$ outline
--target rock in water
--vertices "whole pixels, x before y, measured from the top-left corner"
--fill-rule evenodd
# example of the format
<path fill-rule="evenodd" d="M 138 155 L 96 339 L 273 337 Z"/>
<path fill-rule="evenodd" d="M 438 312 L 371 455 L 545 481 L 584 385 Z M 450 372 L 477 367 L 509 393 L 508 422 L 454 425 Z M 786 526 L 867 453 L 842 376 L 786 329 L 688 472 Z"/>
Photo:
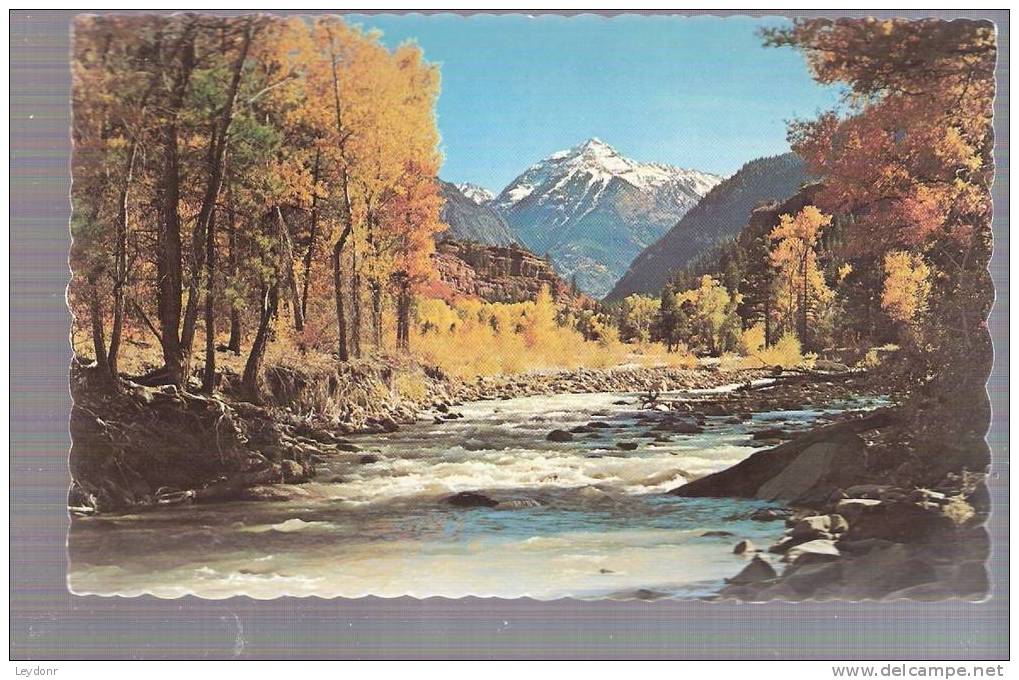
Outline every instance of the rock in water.
<path fill-rule="evenodd" d="M 499 502 L 482 494 L 474 492 L 460 492 L 451 496 L 446 499 L 447 503 L 455 507 L 471 508 L 472 507 L 494 507 L 500 504 Z"/>
<path fill-rule="evenodd" d="M 286 490 L 277 487 L 269 486 L 254 486 L 240 490 L 237 495 L 237 500 L 254 501 L 287 501 L 292 498 L 292 494 Z"/>
<path fill-rule="evenodd" d="M 616 446 L 620 449 L 626 451 L 632 451 L 637 449 L 639 445 L 637 442 L 617 442 Z"/>
<path fill-rule="evenodd" d="M 876 412 L 865 417 L 820 428 L 772 449 L 758 452 L 729 468 L 693 481 L 668 493 L 686 497 L 753 497 L 771 500 L 797 501 L 806 504 L 826 501 L 835 489 L 848 488 L 858 483 L 861 471 L 866 469 L 866 448 L 863 441 L 855 433 L 884 427 L 898 422 L 899 416 L 894 412 L 885 410 Z"/>
<path fill-rule="evenodd" d="M 850 435 L 833 440 L 818 442 L 807 447 L 779 474 L 762 484 L 755 495 L 759 498 L 767 500 L 783 499 L 792 501 L 801 500 L 812 495 L 822 495 L 827 499 L 835 485 L 830 483 L 824 491 L 817 489 L 824 485 L 826 480 L 842 479 L 856 474 L 864 467 L 863 462 L 865 455 L 863 442 L 857 435 Z"/>
<path fill-rule="evenodd" d="M 783 520 L 791 516 L 792 512 L 784 508 L 762 508 L 755 511 L 750 515 L 749 519 L 763 522 Z"/>
<path fill-rule="evenodd" d="M 756 546 L 750 540 L 742 540 L 734 546 L 733 553 L 738 555 L 742 555 L 750 553 L 757 552 Z"/>
<path fill-rule="evenodd" d="M 573 440 L 573 434 L 567 431 L 559 429 L 555 429 L 548 433 L 545 440 L 552 442 L 568 442 Z"/>
<path fill-rule="evenodd" d="M 791 535 L 796 538 L 805 537 L 809 539 L 820 538 L 829 538 L 831 531 L 831 520 L 829 516 L 825 515 L 819 515 L 801 518 L 793 527 Z"/>
<path fill-rule="evenodd" d="M 293 460 L 283 460 L 280 464 L 283 481 L 289 483 L 304 481 L 307 477 L 307 473 L 303 466 L 298 462 Z"/>
<path fill-rule="evenodd" d="M 755 556 L 751 562 L 741 571 L 737 575 L 730 579 L 726 579 L 727 583 L 738 585 L 743 584 L 757 583 L 770 580 L 777 578 L 777 573 L 770 563 L 759 556 Z"/>

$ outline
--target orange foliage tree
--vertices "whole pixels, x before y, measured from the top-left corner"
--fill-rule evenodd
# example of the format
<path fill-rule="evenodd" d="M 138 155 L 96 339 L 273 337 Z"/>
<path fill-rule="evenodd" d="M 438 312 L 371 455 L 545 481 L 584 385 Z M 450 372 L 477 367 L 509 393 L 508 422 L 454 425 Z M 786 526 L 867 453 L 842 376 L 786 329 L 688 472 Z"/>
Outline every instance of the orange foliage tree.
<path fill-rule="evenodd" d="M 75 25 L 73 234 L 71 298 L 78 322 L 91 330 L 93 356 L 104 373 L 115 376 L 122 333 L 150 332 L 158 338 L 164 365 L 138 379 L 187 386 L 193 372 L 192 345 L 198 331 L 205 334 L 204 390 L 215 388 L 217 317 L 229 316 L 231 352 L 250 342 L 242 384 L 247 395 L 257 399 L 260 367 L 268 345 L 279 336 L 276 317 L 289 306 L 297 347 L 302 350 L 331 341 L 342 361 L 359 353 L 362 336 L 381 346 L 384 316 L 390 305 L 406 319 L 413 291 L 429 279 L 433 236 L 440 228 L 441 199 L 435 178 L 441 161 L 434 109 L 439 91 L 438 71 L 414 44 L 387 49 L 377 32 L 366 32 L 335 17 L 285 19 L 262 15 L 226 17 L 180 14 L 167 17 L 81 17 Z M 362 301 L 370 302 L 371 333 L 362 333 Z M 335 308 L 335 322 L 321 323 L 331 307 Z"/>
<path fill-rule="evenodd" d="M 808 205 L 795 215 L 780 215 L 780 224 L 772 230 L 768 237 L 776 244 L 770 254 L 771 264 L 780 272 L 774 280 L 775 296 L 779 310 L 787 326 L 793 326 L 792 320 L 796 318 L 797 334 L 802 344 L 806 342 L 808 330 L 808 320 L 813 305 L 815 311 L 830 301 L 832 294 L 819 267 L 815 248 L 821 235 L 822 228 L 831 224 L 831 216 L 823 214 L 814 206 Z"/>

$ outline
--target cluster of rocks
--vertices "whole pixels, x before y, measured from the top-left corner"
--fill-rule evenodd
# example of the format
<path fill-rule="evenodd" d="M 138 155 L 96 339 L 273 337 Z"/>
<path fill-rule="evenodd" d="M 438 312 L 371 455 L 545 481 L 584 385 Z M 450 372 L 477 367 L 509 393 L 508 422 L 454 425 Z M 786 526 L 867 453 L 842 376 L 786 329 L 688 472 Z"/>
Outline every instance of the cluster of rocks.
<path fill-rule="evenodd" d="M 763 553 L 741 541 L 733 551 L 752 557 L 751 562 L 721 590 L 720 597 L 754 601 L 818 599 L 863 599 L 908 598 L 912 599 L 979 598 L 987 594 L 988 582 L 984 565 L 989 551 L 988 539 L 976 511 L 963 496 L 929 489 L 906 489 L 868 485 L 847 489 L 826 506 L 827 514 L 812 514 L 802 509 L 786 520 L 787 529 L 783 538 L 768 549 L 768 555 L 778 560 L 781 573 Z"/>
<path fill-rule="evenodd" d="M 580 368 L 571 370 L 504 376 L 482 376 L 473 381 L 455 382 L 449 392 L 452 398 L 461 401 L 474 401 L 490 399 L 506 399 L 528 396 L 576 393 L 615 392 L 663 392 L 712 388 L 756 379 L 767 375 L 767 371 L 731 371 L 634 366 L 603 369 Z"/>
<path fill-rule="evenodd" d="M 889 453 L 875 443 L 909 428 L 900 411 L 889 407 L 800 433 L 772 448 L 758 452 L 728 469 L 692 481 L 670 492 L 676 495 L 756 498 L 783 503 L 754 512 L 751 520 L 786 522 L 785 536 L 764 551 L 742 541 L 733 550 L 751 561 L 720 593 L 721 597 L 758 601 L 774 600 L 911 598 L 916 599 L 981 598 L 989 588 L 984 564 L 990 548 L 983 524 L 989 503 L 980 473 L 951 474 L 929 488 L 884 481 L 898 478 L 881 459 Z M 774 389 L 778 401 L 793 398 L 800 389 Z M 790 433 L 761 431 L 760 439 L 785 439 Z M 745 405 L 737 393 L 727 406 L 741 408 Z"/>

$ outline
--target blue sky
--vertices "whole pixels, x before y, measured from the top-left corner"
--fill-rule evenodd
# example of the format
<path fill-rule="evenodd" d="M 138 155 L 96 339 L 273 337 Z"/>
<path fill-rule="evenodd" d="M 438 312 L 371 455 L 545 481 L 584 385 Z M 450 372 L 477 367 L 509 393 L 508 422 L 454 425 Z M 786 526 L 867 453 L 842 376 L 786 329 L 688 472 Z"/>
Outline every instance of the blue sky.
<path fill-rule="evenodd" d="M 594 136 L 600 138 L 628 157 L 729 175 L 750 159 L 787 151 L 786 120 L 814 115 L 838 102 L 838 91 L 818 86 L 810 77 L 801 55 L 790 49 L 763 48 L 756 32 L 763 22 L 773 25 L 782 19 L 642 16 L 603 17 L 415 15 L 347 15 L 351 22 L 380 29 L 388 46 L 415 39 L 429 60 L 441 65 L 442 89 L 437 111 L 445 160 L 440 176 L 452 182 L 475 182 L 497 192 L 535 161 Z"/>

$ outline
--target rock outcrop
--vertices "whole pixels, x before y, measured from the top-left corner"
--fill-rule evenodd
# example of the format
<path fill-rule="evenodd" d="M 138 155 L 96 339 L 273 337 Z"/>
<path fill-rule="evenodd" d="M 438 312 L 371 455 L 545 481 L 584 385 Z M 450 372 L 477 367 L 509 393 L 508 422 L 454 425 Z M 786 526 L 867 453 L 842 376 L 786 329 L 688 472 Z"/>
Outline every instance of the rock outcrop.
<path fill-rule="evenodd" d="M 517 302 L 534 299 L 542 287 L 546 287 L 557 302 L 574 305 L 583 303 L 586 299 L 571 289 L 571 285 L 557 275 L 551 263 L 537 256 L 520 246 L 488 246 L 475 243 L 455 241 L 444 241 L 437 244 L 434 258 L 440 282 L 455 294 L 479 298 L 492 302 Z"/>
<path fill-rule="evenodd" d="M 723 597 L 754 601 L 822 599 L 939 599 L 954 598 L 978 599 L 987 593 L 988 581 L 985 564 L 989 551 L 988 537 L 976 513 L 958 512 L 958 506 L 969 505 L 962 490 L 937 501 L 918 500 L 903 489 L 889 489 L 886 498 L 901 498 L 906 500 L 844 499 L 825 509 L 854 509 L 847 518 L 837 514 L 806 517 L 794 522 L 783 539 L 768 552 L 783 554 L 784 570 L 770 573 L 760 565 L 729 581 L 719 594 Z"/>

